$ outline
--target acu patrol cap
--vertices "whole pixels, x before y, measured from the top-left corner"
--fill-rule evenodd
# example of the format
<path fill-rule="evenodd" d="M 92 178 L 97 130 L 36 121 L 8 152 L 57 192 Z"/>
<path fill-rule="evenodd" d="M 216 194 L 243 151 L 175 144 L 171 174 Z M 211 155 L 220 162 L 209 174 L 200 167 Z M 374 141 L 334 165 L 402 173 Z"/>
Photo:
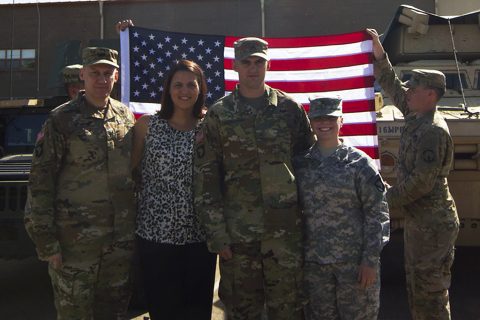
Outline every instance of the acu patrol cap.
<path fill-rule="evenodd" d="M 63 80 L 65 84 L 78 83 L 83 83 L 83 81 L 79 78 L 80 70 L 82 69 L 82 65 L 78 64 L 73 64 L 75 65 L 70 65 L 65 67 L 62 71 Z"/>
<path fill-rule="evenodd" d="M 268 48 L 268 43 L 262 39 L 254 37 L 243 38 L 238 40 L 234 42 L 234 48 L 235 60 L 243 60 L 251 56 L 257 56 L 262 58 L 268 61 L 269 60 L 267 52 Z"/>
<path fill-rule="evenodd" d="M 421 85 L 431 88 L 437 88 L 444 91 L 446 87 L 445 75 L 441 72 L 437 70 L 417 69 L 412 70 L 412 75 L 410 79 L 404 85 L 409 88 L 415 87 Z"/>
<path fill-rule="evenodd" d="M 103 64 L 107 64 L 119 68 L 119 66 L 117 62 L 118 58 L 118 52 L 112 49 L 101 47 L 88 47 L 83 49 L 82 54 L 83 64 L 84 66 L 88 65 Z"/>
<path fill-rule="evenodd" d="M 342 100 L 338 97 L 317 97 L 319 98 L 310 99 L 310 107 L 308 113 L 309 119 L 314 119 L 319 117 L 326 116 L 338 117 L 342 116 Z"/>

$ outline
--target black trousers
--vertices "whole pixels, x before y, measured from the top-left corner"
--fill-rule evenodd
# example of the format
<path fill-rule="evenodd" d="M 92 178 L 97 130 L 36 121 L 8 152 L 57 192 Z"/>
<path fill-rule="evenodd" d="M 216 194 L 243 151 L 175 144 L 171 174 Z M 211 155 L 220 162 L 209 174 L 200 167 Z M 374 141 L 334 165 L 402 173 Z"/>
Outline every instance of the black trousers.
<path fill-rule="evenodd" d="M 180 245 L 165 244 L 152 242 L 137 236 L 141 271 L 143 279 L 149 314 L 152 320 L 210 320 L 211 316 L 216 262 L 216 254 L 210 253 L 205 243 L 199 243 Z"/>

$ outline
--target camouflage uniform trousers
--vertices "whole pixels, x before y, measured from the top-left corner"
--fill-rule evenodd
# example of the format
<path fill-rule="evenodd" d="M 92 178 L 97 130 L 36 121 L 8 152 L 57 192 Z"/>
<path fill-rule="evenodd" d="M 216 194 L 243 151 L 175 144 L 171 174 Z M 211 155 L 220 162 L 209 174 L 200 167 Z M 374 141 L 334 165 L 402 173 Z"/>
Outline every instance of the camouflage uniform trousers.
<path fill-rule="evenodd" d="M 261 319 L 266 304 L 268 319 L 277 320 L 287 319 L 292 320 L 302 320 L 302 298 L 301 291 L 302 272 L 301 265 L 302 261 L 301 248 L 299 238 L 292 242 L 284 238 L 276 238 L 259 242 L 236 244 L 231 245 L 233 258 L 227 261 L 220 259 L 220 271 L 221 277 L 219 291 L 219 295 L 226 308 L 228 320 L 252 320 Z"/>
<path fill-rule="evenodd" d="M 98 250 L 79 245 L 75 248 L 62 248 L 63 266 L 59 269 L 55 269 L 49 264 L 49 274 L 51 278 L 54 293 L 54 297 L 58 320 L 89 320 L 126 319 L 126 314 L 131 293 L 131 288 L 129 278 L 132 262 L 133 242 L 125 241 L 106 246 Z M 100 252 L 95 256 L 86 252 Z"/>
<path fill-rule="evenodd" d="M 426 226 L 421 226 L 411 217 L 406 216 L 404 230 L 405 264 L 406 278 L 408 299 L 412 316 L 414 320 L 433 319 L 438 320 L 451 319 L 450 314 L 450 310 L 448 289 L 451 281 L 451 268 L 454 258 L 454 246 L 458 233 L 459 227 L 457 223 L 449 223 L 443 228 L 436 230 Z"/>
<path fill-rule="evenodd" d="M 380 301 L 379 297 L 380 291 L 380 281 L 379 272 L 377 272 L 377 281 L 373 285 L 366 289 L 360 288 L 358 281 L 358 273 L 359 267 L 358 263 L 346 262 L 327 264 L 305 263 L 304 274 L 305 278 L 304 283 L 306 294 L 309 302 L 305 308 L 305 320 L 315 320 L 324 319 L 328 320 L 341 319 L 352 320 L 356 319 L 361 320 L 375 320 L 378 316 Z"/>

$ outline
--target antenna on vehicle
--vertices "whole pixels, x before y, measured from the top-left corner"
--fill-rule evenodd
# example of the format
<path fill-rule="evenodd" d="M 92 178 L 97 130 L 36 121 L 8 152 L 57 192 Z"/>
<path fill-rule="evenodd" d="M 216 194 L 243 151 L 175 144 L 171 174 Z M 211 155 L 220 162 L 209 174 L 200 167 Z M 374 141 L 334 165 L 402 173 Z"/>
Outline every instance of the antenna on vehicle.
<path fill-rule="evenodd" d="M 453 52 L 455 60 L 458 78 L 463 101 L 463 108 L 464 110 L 467 114 L 469 118 L 474 116 L 478 118 L 479 116 L 479 112 L 472 112 L 468 110 L 468 107 L 465 96 L 464 91 L 463 85 L 460 73 L 459 65 L 457 56 L 457 52 L 453 36 L 453 32 L 450 20 L 448 17 L 447 22 L 448 20 L 449 29 L 451 37 Z"/>

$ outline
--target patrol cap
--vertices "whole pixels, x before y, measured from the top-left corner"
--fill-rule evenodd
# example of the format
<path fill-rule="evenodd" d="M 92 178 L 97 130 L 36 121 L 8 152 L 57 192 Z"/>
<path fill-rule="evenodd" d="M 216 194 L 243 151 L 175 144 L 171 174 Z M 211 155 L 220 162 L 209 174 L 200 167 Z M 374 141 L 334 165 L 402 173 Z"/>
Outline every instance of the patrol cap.
<path fill-rule="evenodd" d="M 412 75 L 410 79 L 404 85 L 409 88 L 415 87 L 421 85 L 432 88 L 437 88 L 442 90 L 446 89 L 445 75 L 441 72 L 437 70 L 417 69 L 412 70 Z"/>
<path fill-rule="evenodd" d="M 75 65 L 69 65 L 65 67 L 62 71 L 63 80 L 65 84 L 78 83 L 83 83 L 83 81 L 79 78 L 80 70 L 82 69 L 82 65 L 78 64 L 73 64 Z"/>
<path fill-rule="evenodd" d="M 88 47 L 83 49 L 82 54 L 83 65 L 107 64 L 113 66 L 117 68 L 119 67 L 117 62 L 118 56 L 118 52 L 112 49 L 101 47 Z"/>
<path fill-rule="evenodd" d="M 338 117 L 342 116 L 342 100 L 338 97 L 318 97 L 313 99 L 309 99 L 310 101 L 310 107 L 308 113 L 309 119 L 314 119 L 323 116 L 329 116 Z"/>
<path fill-rule="evenodd" d="M 265 41 L 259 38 L 253 37 L 247 37 L 238 40 L 234 42 L 234 48 L 235 60 L 243 60 L 251 56 L 257 56 L 262 58 L 268 61 L 269 60 L 267 52 L 268 48 L 268 42 Z"/>

